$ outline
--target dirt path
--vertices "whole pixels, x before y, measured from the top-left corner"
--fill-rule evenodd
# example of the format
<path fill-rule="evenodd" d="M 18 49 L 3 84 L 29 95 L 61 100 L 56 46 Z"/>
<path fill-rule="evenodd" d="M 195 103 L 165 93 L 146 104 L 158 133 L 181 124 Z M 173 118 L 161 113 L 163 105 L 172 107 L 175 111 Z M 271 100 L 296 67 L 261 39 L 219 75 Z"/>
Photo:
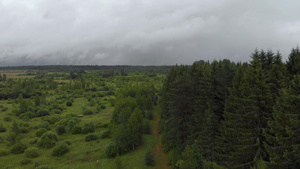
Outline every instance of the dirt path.
<path fill-rule="evenodd" d="M 161 135 L 159 134 L 158 125 L 160 118 L 160 117 L 157 113 L 156 116 L 154 120 L 153 121 L 153 132 L 155 136 L 157 139 L 157 144 L 155 146 L 155 160 L 156 166 L 155 164 L 155 169 L 171 169 L 173 168 L 169 165 L 168 164 L 169 160 L 168 155 L 163 152 L 162 147 L 161 139 Z"/>

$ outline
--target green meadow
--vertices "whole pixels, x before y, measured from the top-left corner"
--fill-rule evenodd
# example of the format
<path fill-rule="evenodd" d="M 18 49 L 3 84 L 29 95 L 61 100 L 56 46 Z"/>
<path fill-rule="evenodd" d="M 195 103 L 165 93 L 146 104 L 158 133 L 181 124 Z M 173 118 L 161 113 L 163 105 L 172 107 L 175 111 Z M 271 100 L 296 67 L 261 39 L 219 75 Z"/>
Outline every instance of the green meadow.
<path fill-rule="evenodd" d="M 46 70 L 25 71 L 11 72 L 1 71 L 0 90 L 1 95 L 0 106 L 0 168 L 24 169 L 41 168 L 79 169 L 83 168 L 96 169 L 100 168 L 115 169 L 121 168 L 128 169 L 140 169 L 155 168 L 155 163 L 146 164 L 145 160 L 147 152 L 153 152 L 158 140 L 152 132 L 153 126 L 153 120 L 160 112 L 159 97 L 165 73 L 147 73 L 147 70 L 141 71 L 129 71 L 125 75 L 117 71 L 82 71 L 50 72 Z M 131 98 L 135 104 L 128 109 L 125 100 Z M 118 148 L 108 157 L 109 152 L 108 147 L 113 145 Z M 118 136 L 118 128 L 125 128 L 123 137 Z M 127 143 L 121 139 L 126 137 Z M 133 136 L 136 140 L 130 140 Z"/>

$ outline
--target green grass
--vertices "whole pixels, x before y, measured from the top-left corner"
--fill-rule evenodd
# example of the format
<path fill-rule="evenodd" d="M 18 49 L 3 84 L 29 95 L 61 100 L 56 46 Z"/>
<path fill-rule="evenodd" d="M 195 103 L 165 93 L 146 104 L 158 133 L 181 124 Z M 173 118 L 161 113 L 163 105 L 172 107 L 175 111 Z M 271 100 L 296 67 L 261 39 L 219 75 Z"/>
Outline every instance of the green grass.
<path fill-rule="evenodd" d="M 59 135 L 57 144 L 59 144 L 65 141 L 70 141 L 69 152 L 60 157 L 54 157 L 51 155 L 52 149 L 39 148 L 40 156 L 36 158 L 30 159 L 32 163 L 25 165 L 21 165 L 20 162 L 25 159 L 29 159 L 23 154 L 9 154 L 5 156 L 0 156 L 0 168 L 15 168 L 30 169 L 34 168 L 34 162 L 38 161 L 54 169 L 58 168 L 61 169 L 96 169 L 100 168 L 109 169 L 115 169 L 117 164 L 121 165 L 123 169 L 149 169 L 154 167 L 145 166 L 145 156 L 148 150 L 153 150 L 157 141 L 156 137 L 153 135 L 143 135 L 143 144 L 132 151 L 119 157 L 110 159 L 106 158 L 104 154 L 106 148 L 111 142 L 110 138 L 96 140 L 89 142 L 85 142 L 85 134 L 80 134 L 74 135 L 67 133 L 68 134 Z M 79 120 L 78 126 L 82 126 L 87 123 L 93 122 L 95 124 L 106 124 L 110 122 L 114 109 L 110 104 L 108 100 L 116 97 L 112 96 L 105 96 L 97 99 L 106 107 L 98 112 L 91 115 L 83 115 L 83 106 L 96 112 L 97 103 L 95 106 L 89 106 L 89 101 L 83 96 L 74 99 L 73 105 L 69 107 L 64 102 L 59 105 L 65 108 L 60 115 L 61 120 L 65 118 L 67 114 L 75 114 Z M 8 132 L 0 133 L 0 136 L 7 137 L 12 125 L 15 120 L 18 124 L 23 123 L 29 124 L 30 128 L 29 132 L 24 134 L 20 134 L 21 142 L 25 144 L 29 147 L 37 147 L 37 144 L 29 144 L 36 137 L 35 134 L 38 129 L 40 124 L 46 117 L 39 117 L 27 120 L 23 120 L 13 114 L 12 111 L 19 105 L 14 103 L 14 100 L 0 100 L 0 104 L 9 109 L 4 112 L 0 111 L 0 121 L 7 130 Z M 125 77 L 118 76 L 106 79 L 105 84 L 116 92 L 120 86 L 138 79 L 143 79 L 142 75 L 136 75 L 136 77 L 129 76 Z M 53 100 L 61 94 L 52 89 L 47 96 L 48 101 Z M 95 129 L 95 134 L 100 137 L 103 132 L 107 130 L 107 128 L 100 128 Z M 6 143 L 0 143 L 0 149 L 10 151 L 11 147 Z M 13 120 L 10 122 L 7 122 L 2 119 L 8 116 Z M 56 124 L 50 126 L 50 131 L 55 132 Z M 161 84 L 157 83 L 157 87 L 159 88 Z M 65 80 L 66 84 L 70 80 Z M 154 111 L 158 111 L 156 106 Z"/>

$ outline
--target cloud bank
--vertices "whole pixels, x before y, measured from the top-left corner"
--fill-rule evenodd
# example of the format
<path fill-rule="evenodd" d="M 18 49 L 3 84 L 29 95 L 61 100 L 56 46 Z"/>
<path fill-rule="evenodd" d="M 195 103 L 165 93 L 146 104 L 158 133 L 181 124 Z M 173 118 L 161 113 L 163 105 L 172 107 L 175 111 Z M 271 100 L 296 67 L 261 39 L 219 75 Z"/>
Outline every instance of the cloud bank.
<path fill-rule="evenodd" d="M 0 0 L 0 66 L 23 65 L 65 64 L 102 65 L 128 64 L 133 65 L 157 65 L 190 64 L 197 60 L 229 59 L 235 61 L 248 61 L 252 51 L 256 49 L 270 49 L 275 52 L 279 50 L 285 60 L 292 48 L 298 45 L 300 37 L 300 10 L 296 7 L 300 6 L 300 1 L 293 0 L 277 1 L 266 0 L 262 1 L 256 0 L 251 1 L 241 0 L 218 0 L 214 1 L 206 0 L 117 0 L 62 0 L 58 1 L 46 0 L 29 0 L 25 1 L 13 0 Z"/>

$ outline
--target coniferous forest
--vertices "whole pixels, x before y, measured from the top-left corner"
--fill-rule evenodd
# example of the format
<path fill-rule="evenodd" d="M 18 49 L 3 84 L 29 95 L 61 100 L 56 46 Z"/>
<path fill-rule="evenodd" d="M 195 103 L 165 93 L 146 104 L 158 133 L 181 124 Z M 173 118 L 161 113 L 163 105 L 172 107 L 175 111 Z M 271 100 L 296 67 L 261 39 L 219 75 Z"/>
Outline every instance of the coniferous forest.
<path fill-rule="evenodd" d="M 256 168 L 293 169 L 300 168 L 300 67 L 300 52 L 298 47 L 292 49 L 287 61 L 283 63 L 281 53 L 274 53 L 270 50 L 255 50 L 251 55 L 249 63 L 235 63 L 225 59 L 218 61 L 209 62 L 199 61 L 190 66 L 176 66 L 172 68 L 165 79 L 162 91 L 162 110 L 160 126 L 164 151 L 168 152 L 172 167 L 180 169 L 221 168 L 232 168 L 245 169 Z"/>

